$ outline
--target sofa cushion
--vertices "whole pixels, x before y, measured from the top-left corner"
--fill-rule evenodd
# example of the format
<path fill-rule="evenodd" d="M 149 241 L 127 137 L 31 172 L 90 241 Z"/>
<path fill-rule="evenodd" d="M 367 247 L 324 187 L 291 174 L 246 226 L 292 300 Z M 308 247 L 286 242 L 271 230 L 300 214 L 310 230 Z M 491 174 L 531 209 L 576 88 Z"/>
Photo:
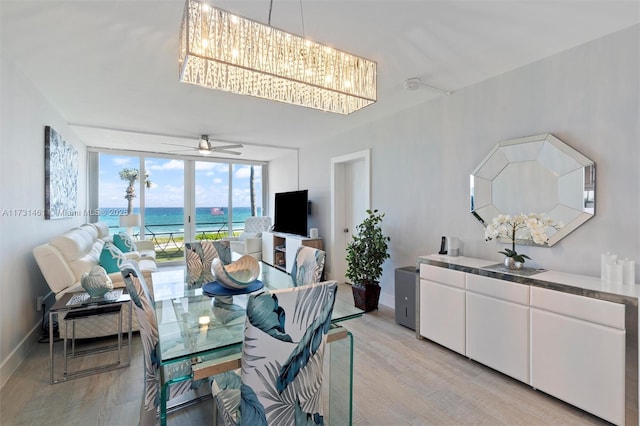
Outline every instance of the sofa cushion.
<path fill-rule="evenodd" d="M 98 231 L 96 227 L 92 224 L 87 224 L 80 225 L 79 229 L 80 229 L 86 232 L 90 235 L 92 240 L 96 240 L 98 237 Z"/>
<path fill-rule="evenodd" d="M 136 244 L 131 236 L 123 232 L 119 232 L 113 236 L 113 244 L 117 247 L 124 253 L 132 252 L 137 250 Z"/>
<path fill-rule="evenodd" d="M 73 229 L 53 238 L 49 243 L 59 250 L 66 260 L 71 261 L 75 260 L 83 256 L 86 252 L 90 250 L 94 242 L 94 241 L 90 234 L 84 230 L 77 228 Z"/>
<path fill-rule="evenodd" d="M 120 266 L 126 259 L 124 255 L 121 250 L 112 243 L 105 243 L 99 258 L 101 266 L 109 273 L 120 272 Z"/>
<path fill-rule="evenodd" d="M 100 239 L 104 239 L 108 237 L 109 237 L 109 226 L 104 222 L 97 222 L 92 224 L 96 229 L 98 232 L 98 238 Z"/>

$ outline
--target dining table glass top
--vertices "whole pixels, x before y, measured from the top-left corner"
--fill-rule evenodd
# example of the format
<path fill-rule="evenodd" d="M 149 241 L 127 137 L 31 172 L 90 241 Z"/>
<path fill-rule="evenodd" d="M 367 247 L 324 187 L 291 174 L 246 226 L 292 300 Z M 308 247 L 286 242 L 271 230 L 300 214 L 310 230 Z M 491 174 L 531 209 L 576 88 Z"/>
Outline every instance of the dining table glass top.
<path fill-rule="evenodd" d="M 159 353 L 161 365 L 190 358 L 204 354 L 213 353 L 235 347 L 240 348 L 244 334 L 245 312 L 249 295 L 219 296 L 212 297 L 203 293 L 202 285 L 186 283 L 184 269 L 156 271 L 152 275 L 153 289 L 159 334 Z M 259 278 L 264 284 L 264 291 L 294 287 L 290 274 L 264 263 L 260 262 L 261 269 Z M 363 311 L 351 305 L 336 299 L 332 317 L 334 323 L 361 316 Z"/>

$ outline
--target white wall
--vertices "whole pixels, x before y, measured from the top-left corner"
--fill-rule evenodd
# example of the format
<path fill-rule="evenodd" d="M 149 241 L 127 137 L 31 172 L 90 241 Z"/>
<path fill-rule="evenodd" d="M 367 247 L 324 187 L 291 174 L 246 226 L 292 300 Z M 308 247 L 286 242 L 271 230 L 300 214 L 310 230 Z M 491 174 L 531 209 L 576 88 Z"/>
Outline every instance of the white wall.
<path fill-rule="evenodd" d="M 382 304 L 393 306 L 393 268 L 416 264 L 416 256 L 438 252 L 441 235 L 459 236 L 464 255 L 500 261 L 503 257 L 496 252 L 505 245 L 484 241 L 482 225 L 469 213 L 469 174 L 498 141 L 550 132 L 597 163 L 596 216 L 551 248 L 523 247 L 522 251 L 534 260 L 527 265 L 593 276 L 600 275 L 600 253 L 608 251 L 640 261 L 640 144 L 639 119 L 640 115 L 639 52 L 640 26 L 636 26 L 537 62 L 379 121 L 300 151 L 300 187 L 308 187 L 316 202 L 315 225 L 327 236 L 330 224 L 329 206 L 330 196 L 330 158 L 368 148 L 372 149 L 372 207 L 386 213 L 384 229 L 391 237 L 391 259 L 384 264 Z"/>
<path fill-rule="evenodd" d="M 274 193 L 293 191 L 300 189 L 307 189 L 298 186 L 298 151 L 291 151 L 285 153 L 280 157 L 269 162 L 269 195 L 267 215 L 274 219 Z"/>
<path fill-rule="evenodd" d="M 28 352 L 39 335 L 41 313 L 36 311 L 36 299 L 49 293 L 49 289 L 37 266 L 31 252 L 34 246 L 47 241 L 51 237 L 86 221 L 84 217 L 56 220 L 47 220 L 37 214 L 44 211 L 44 130 L 46 125 L 51 126 L 79 151 L 79 209 L 86 204 L 86 148 L 72 133 L 64 120 L 34 86 L 3 53 L 0 63 L 0 146 L 2 150 L 0 157 L 0 254 L 0 386 L 4 384 L 10 375 Z M 16 209 L 26 209 L 25 216 L 17 216 L 12 212 Z"/>

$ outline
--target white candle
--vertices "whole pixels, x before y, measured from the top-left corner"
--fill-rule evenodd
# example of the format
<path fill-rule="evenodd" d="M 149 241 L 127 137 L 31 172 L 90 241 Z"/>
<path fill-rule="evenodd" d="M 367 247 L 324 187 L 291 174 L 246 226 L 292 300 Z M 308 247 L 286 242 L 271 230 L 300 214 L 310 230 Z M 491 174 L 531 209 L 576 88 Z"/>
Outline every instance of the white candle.
<path fill-rule="evenodd" d="M 635 283 L 635 261 L 626 259 L 623 262 L 623 283 L 631 285 Z"/>
<path fill-rule="evenodd" d="M 602 282 L 611 283 L 611 278 L 607 266 L 615 263 L 617 259 L 617 255 L 607 252 L 602 254 L 601 255 L 601 278 Z"/>

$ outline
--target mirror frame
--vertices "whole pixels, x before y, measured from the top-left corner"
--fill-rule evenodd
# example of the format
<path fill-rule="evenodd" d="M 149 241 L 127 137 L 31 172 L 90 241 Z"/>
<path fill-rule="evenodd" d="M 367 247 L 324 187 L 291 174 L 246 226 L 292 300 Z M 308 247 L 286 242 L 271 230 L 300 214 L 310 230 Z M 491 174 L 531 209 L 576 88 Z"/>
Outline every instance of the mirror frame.
<path fill-rule="evenodd" d="M 551 247 L 585 222 L 595 215 L 595 190 L 596 184 L 595 163 L 551 134 L 543 134 L 499 142 L 475 169 L 470 176 L 470 202 L 471 212 L 484 226 L 499 214 L 518 214 L 531 212 L 503 212 L 493 204 L 493 183 L 507 167 L 525 161 L 535 161 L 557 178 L 558 193 L 560 199 L 561 186 L 565 193 L 567 189 L 572 191 L 571 198 L 574 203 L 579 195 L 582 208 L 565 204 L 559 199 L 551 211 L 540 211 L 561 224 L 560 228 L 550 233 L 549 240 L 545 247 Z M 515 244 L 528 245 L 538 245 L 529 240 L 517 240 Z M 527 188 L 523 181 L 518 181 L 513 183 L 515 188 Z M 557 215 L 569 217 L 566 222 L 557 220 Z M 526 189 L 514 192 L 526 195 Z M 544 162 L 540 161 L 544 154 Z"/>

